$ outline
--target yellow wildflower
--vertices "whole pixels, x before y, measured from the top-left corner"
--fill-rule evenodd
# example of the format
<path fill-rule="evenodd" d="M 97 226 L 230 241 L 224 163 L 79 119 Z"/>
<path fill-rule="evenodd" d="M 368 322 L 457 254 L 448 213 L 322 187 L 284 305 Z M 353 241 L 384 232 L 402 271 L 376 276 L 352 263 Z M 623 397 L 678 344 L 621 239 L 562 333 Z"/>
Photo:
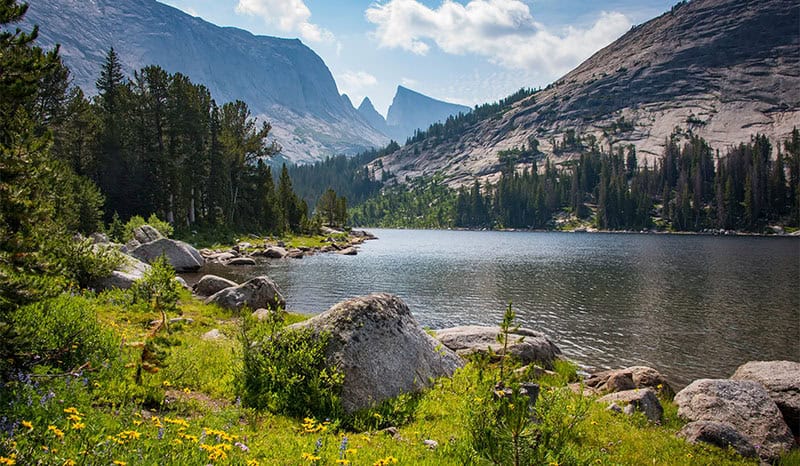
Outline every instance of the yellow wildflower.
<path fill-rule="evenodd" d="M 22 420 L 21 423 L 21 425 L 29 430 L 29 431 L 34 429 L 32 423 L 26 420 Z"/>
<path fill-rule="evenodd" d="M 67 414 L 81 415 L 78 410 L 74 407 L 69 407 L 64 409 L 63 408 L 63 412 Z"/>
<path fill-rule="evenodd" d="M 166 380 L 162 382 L 162 385 L 165 387 L 171 387 L 171 383 L 168 381 Z"/>
<path fill-rule="evenodd" d="M 183 445 L 183 441 L 179 439 L 173 439 L 172 443 L 175 445 Z"/>
<path fill-rule="evenodd" d="M 16 464 L 16 459 L 15 461 L 16 456 L 17 455 L 13 454 L 8 457 L 2 456 L 0 456 L 0 465 L 3 465 L 12 466 Z"/>
<path fill-rule="evenodd" d="M 246 466 L 259 466 L 259 464 L 257 460 L 252 459 L 247 461 Z"/>
<path fill-rule="evenodd" d="M 388 456 L 388 457 L 381 459 L 380 459 L 373 464 L 373 466 L 387 466 L 391 464 L 397 464 L 398 462 L 397 458 L 396 458 L 392 456 Z"/>
<path fill-rule="evenodd" d="M 66 459 L 62 466 L 76 466 L 77 463 L 74 460 L 70 459 Z"/>
<path fill-rule="evenodd" d="M 301 455 L 302 459 L 312 462 L 318 461 L 322 458 L 309 453 L 305 452 Z"/>
<path fill-rule="evenodd" d="M 79 416 L 74 414 L 70 414 L 67 419 L 74 422 L 78 422 L 82 421 L 82 417 Z"/>
<path fill-rule="evenodd" d="M 80 430 L 84 428 L 85 428 L 85 424 L 80 422 L 75 422 L 70 426 L 75 430 Z"/>
<path fill-rule="evenodd" d="M 186 386 L 183 390 L 183 392 L 187 394 L 191 394 L 191 390 L 187 387 Z"/>
<path fill-rule="evenodd" d="M 133 422 L 134 426 L 140 426 L 142 423 L 142 421 L 140 420 L 134 420 Z"/>
<path fill-rule="evenodd" d="M 336 462 L 338 464 L 349 465 L 350 463 L 350 461 L 346 459 L 337 459 Z"/>
<path fill-rule="evenodd" d="M 120 466 L 127 466 L 127 463 L 122 461 L 116 460 L 115 459 L 112 463 L 113 465 Z"/>
<path fill-rule="evenodd" d="M 48 431 L 52 432 L 57 438 L 63 438 L 64 434 L 64 432 L 59 429 L 55 426 L 51 425 L 48 426 Z"/>
<path fill-rule="evenodd" d="M 358 450 L 350 448 L 352 449 L 348 449 L 344 452 L 348 455 L 354 455 L 358 452 L 356 451 Z"/>

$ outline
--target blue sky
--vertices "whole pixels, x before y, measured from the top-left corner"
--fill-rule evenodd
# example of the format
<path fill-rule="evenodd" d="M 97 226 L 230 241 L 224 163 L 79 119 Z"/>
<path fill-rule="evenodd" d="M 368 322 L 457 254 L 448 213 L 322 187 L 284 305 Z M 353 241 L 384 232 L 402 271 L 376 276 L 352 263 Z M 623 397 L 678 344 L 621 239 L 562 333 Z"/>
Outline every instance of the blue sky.
<path fill-rule="evenodd" d="M 520 88 L 545 86 L 624 33 L 631 27 L 667 11 L 676 0 L 620 0 L 598 1 L 564 0 L 391 0 L 369 1 L 343 0 L 159 0 L 220 26 L 235 26 L 257 34 L 300 39 L 323 58 L 333 74 L 340 91 L 349 95 L 357 107 L 366 95 L 372 100 L 378 111 L 385 114 L 399 84 L 433 97 L 472 106 L 504 97 Z"/>

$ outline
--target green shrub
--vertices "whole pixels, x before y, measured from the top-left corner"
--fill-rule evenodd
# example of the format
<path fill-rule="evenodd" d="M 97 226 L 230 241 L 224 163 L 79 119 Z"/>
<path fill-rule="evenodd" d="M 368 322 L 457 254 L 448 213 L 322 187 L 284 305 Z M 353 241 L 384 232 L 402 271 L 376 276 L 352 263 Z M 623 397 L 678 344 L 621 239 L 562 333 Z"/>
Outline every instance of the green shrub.
<path fill-rule="evenodd" d="M 63 295 L 18 308 L 11 316 L 11 321 L 18 334 L 16 347 L 18 367 L 28 371 L 36 367 L 54 371 L 74 371 L 80 368 L 98 368 L 105 360 L 117 358 L 119 351 L 119 339 L 113 331 L 104 328 L 98 320 L 92 302 L 84 297 Z"/>
<path fill-rule="evenodd" d="M 128 222 L 124 226 L 123 237 L 121 242 L 127 242 L 134 238 L 133 231 L 137 228 L 146 224 L 151 226 L 157 230 L 166 237 L 170 237 L 174 231 L 172 226 L 170 223 L 160 220 L 155 214 L 151 214 L 149 218 L 146 220 L 142 217 L 137 215 L 130 218 Z"/>
<path fill-rule="evenodd" d="M 61 275 L 74 285 L 83 288 L 90 287 L 97 279 L 108 277 L 123 260 L 123 256 L 113 248 L 94 245 L 92 241 L 88 239 L 77 240 L 60 237 L 48 242 L 46 256 L 49 261 L 56 265 Z"/>
<path fill-rule="evenodd" d="M 180 285 L 175 279 L 175 271 L 163 255 L 151 263 L 151 267 L 144 273 L 142 278 L 133 283 L 131 290 L 134 297 L 134 302 L 145 302 L 151 310 L 159 314 L 162 320 L 161 327 L 167 327 L 167 312 L 174 312 L 177 308 L 177 304 L 180 293 Z"/>
<path fill-rule="evenodd" d="M 315 335 L 311 329 L 287 330 L 282 328 L 284 317 L 282 312 L 276 312 L 273 319 L 260 322 L 245 313 L 240 334 L 243 356 L 242 374 L 239 378 L 237 390 L 245 406 L 293 416 L 311 416 L 319 418 L 337 418 L 341 413 L 340 393 L 343 382 L 342 373 L 327 367 L 325 353 L 330 338 L 329 334 Z"/>
<path fill-rule="evenodd" d="M 510 303 L 504 313 L 498 342 L 504 346 L 497 369 L 497 378 L 484 378 L 485 372 L 493 370 L 487 366 L 479 367 L 478 388 L 479 399 L 472 405 L 467 415 L 471 447 L 477 455 L 498 464 L 508 464 L 517 466 L 523 464 L 570 464 L 586 462 L 573 448 L 572 442 L 577 439 L 576 427 L 585 419 L 591 403 L 589 399 L 573 393 L 566 387 L 544 387 L 521 378 L 526 375 L 511 371 L 509 365 L 514 362 L 507 352 L 510 335 L 518 327 L 514 325 L 515 314 Z M 572 372 L 569 366 L 559 365 L 558 369 L 557 384 L 570 377 Z"/>

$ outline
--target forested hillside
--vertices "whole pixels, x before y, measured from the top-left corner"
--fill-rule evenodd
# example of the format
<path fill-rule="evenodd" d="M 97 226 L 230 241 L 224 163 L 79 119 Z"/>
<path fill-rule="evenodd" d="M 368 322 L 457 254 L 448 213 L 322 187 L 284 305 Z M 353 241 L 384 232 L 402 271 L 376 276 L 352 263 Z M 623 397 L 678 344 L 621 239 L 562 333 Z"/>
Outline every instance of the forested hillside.
<path fill-rule="evenodd" d="M 580 135 L 566 135 L 558 144 L 580 154 L 574 161 L 556 163 L 532 147 L 501 152 L 498 156 L 505 166 L 497 182 L 480 183 L 476 178 L 470 185 L 456 189 L 448 188 L 442 176 L 407 179 L 402 185 L 387 171 L 378 171 L 387 183 L 382 192 L 355 206 L 351 218 L 355 224 L 364 226 L 553 229 L 594 227 L 607 230 L 631 230 L 652 229 L 678 231 L 696 231 L 712 229 L 766 232 L 769 225 L 797 228 L 800 224 L 800 131 L 795 129 L 788 140 L 772 142 L 765 135 L 757 135 L 722 154 L 713 150 L 706 141 L 696 135 L 676 134 L 668 140 L 664 153 L 652 165 L 639 159 L 634 146 L 620 147 L 611 155 L 596 145 L 583 145 Z M 521 158 L 532 168 L 516 169 Z M 433 126 L 428 131 L 441 131 L 442 126 Z M 369 167 L 380 168 L 380 158 Z M 371 172 L 358 168 L 363 175 Z"/>

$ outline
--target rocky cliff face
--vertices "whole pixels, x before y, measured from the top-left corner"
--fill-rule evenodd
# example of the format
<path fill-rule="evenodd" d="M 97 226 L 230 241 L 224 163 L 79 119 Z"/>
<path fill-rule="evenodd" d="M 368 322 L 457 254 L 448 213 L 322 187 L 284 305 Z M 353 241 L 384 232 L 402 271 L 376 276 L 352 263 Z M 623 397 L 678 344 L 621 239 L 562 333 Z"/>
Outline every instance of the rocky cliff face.
<path fill-rule="evenodd" d="M 418 129 L 425 130 L 433 123 L 445 121 L 449 116 L 469 112 L 471 108 L 461 105 L 454 104 L 431 98 L 399 85 L 392 103 L 388 110 L 386 121 L 389 128 L 389 135 L 395 140 L 402 143 Z"/>
<path fill-rule="evenodd" d="M 544 153 L 552 155 L 554 141 L 560 141 L 566 131 L 573 130 L 584 136 L 593 135 L 607 152 L 610 145 L 635 144 L 640 156 L 652 159 L 660 156 L 667 138 L 676 131 L 698 134 L 719 150 L 746 140 L 756 133 L 767 134 L 771 139 L 785 138 L 800 121 L 800 4 L 791 0 L 696 0 L 680 4 L 661 16 L 634 28 L 541 92 L 517 103 L 503 114 L 474 124 L 458 138 L 446 140 L 428 139 L 386 157 L 382 164 L 402 179 L 442 171 L 454 185 L 468 182 L 475 175 L 491 179 L 499 170 L 497 151 L 523 146 L 535 137 Z M 571 154 L 559 154 L 559 159 L 570 158 Z"/>
<path fill-rule="evenodd" d="M 339 95 L 334 79 L 322 59 L 300 41 L 253 35 L 240 29 L 219 27 L 152 0 L 32 0 L 23 26 L 40 25 L 40 44 L 47 46 L 61 43 L 61 54 L 71 71 L 74 82 L 90 94 L 96 93 L 94 84 L 109 47 L 113 46 L 120 56 L 126 76 L 146 65 L 156 64 L 171 72 L 180 72 L 207 86 L 218 104 L 238 99 L 247 102 L 253 113 L 272 122 L 275 135 L 284 149 L 283 154 L 295 161 L 308 161 L 337 153 L 352 153 L 389 142 L 385 136 L 371 127 L 346 100 Z"/>
<path fill-rule="evenodd" d="M 368 97 L 365 97 L 358 108 L 358 111 L 365 120 L 374 128 L 387 135 L 389 131 L 385 118 L 375 109 L 371 101 Z"/>

